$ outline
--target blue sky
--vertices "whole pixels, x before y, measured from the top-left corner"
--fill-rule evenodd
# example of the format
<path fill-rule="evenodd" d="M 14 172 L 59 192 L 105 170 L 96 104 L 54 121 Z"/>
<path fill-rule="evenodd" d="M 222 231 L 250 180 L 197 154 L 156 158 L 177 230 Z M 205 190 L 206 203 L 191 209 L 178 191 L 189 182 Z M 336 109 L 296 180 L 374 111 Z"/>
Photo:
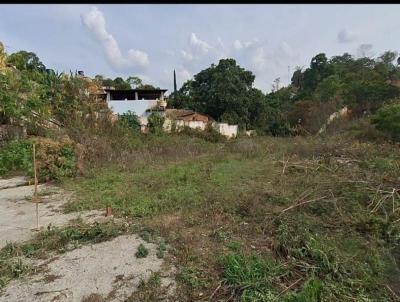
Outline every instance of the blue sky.
<path fill-rule="evenodd" d="M 178 85 L 222 58 L 234 58 L 243 67 L 253 72 L 256 76 L 255 86 L 265 91 L 269 91 L 275 78 L 280 77 L 282 85 L 288 83 L 288 68 L 292 74 L 296 66 L 308 66 L 313 55 L 324 51 L 328 57 L 348 52 L 356 56 L 377 56 L 386 50 L 400 51 L 400 28 L 398 20 L 400 13 L 400 5 L 200 5 L 154 5 L 0 5 L 0 39 L 5 45 L 8 53 L 23 50 L 34 51 L 48 67 L 59 71 L 82 70 L 89 76 L 100 74 L 109 77 L 136 75 L 141 77 L 145 82 L 171 90 L 173 86 L 173 69 L 176 69 Z"/>

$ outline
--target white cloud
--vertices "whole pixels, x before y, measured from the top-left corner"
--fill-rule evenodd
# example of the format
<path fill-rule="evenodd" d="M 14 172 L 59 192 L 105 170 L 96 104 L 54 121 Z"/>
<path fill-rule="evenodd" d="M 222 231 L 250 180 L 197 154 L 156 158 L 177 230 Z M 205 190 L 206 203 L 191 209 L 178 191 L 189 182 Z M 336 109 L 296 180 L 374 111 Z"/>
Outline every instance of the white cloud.
<path fill-rule="evenodd" d="M 354 41 L 357 39 L 357 35 L 353 32 L 347 29 L 344 29 L 339 32 L 337 37 L 339 42 L 342 43 L 349 43 Z"/>
<path fill-rule="evenodd" d="M 260 70 L 266 67 L 268 59 L 267 60 L 267 55 L 265 50 L 263 47 L 260 47 L 256 48 L 251 58 L 251 63 L 252 61 L 253 66 L 256 70 Z"/>
<path fill-rule="evenodd" d="M 195 33 L 191 33 L 190 39 L 189 42 L 190 46 L 196 51 L 198 51 L 204 54 L 208 52 L 209 50 L 213 48 L 213 47 L 206 42 L 197 38 L 196 34 Z"/>
<path fill-rule="evenodd" d="M 234 49 L 239 50 L 243 48 L 243 46 L 240 40 L 235 40 L 233 44 Z"/>
<path fill-rule="evenodd" d="M 192 54 L 183 50 L 181 50 L 181 55 L 182 53 L 183 58 L 189 61 L 193 60 L 193 58 L 194 58 Z"/>
<path fill-rule="evenodd" d="M 218 45 L 221 50 L 225 50 L 226 48 L 221 38 L 219 36 L 217 39 Z"/>
<path fill-rule="evenodd" d="M 117 69 L 123 69 L 131 67 L 144 67 L 149 64 L 148 54 L 142 50 L 129 49 L 126 56 L 123 56 L 120 49 L 118 44 L 112 34 L 108 33 L 106 27 L 106 22 L 103 13 L 96 7 L 92 7 L 91 11 L 86 14 L 81 15 L 82 21 L 83 23 L 96 39 L 98 41 L 102 44 L 105 55 L 111 66 Z"/>

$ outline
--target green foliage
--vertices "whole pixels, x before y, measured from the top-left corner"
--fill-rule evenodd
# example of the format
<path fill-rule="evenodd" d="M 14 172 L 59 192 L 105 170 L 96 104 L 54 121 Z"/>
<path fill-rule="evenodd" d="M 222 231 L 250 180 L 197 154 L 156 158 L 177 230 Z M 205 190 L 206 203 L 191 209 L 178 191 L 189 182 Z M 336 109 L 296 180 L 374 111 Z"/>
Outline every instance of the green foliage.
<path fill-rule="evenodd" d="M 113 82 L 115 89 L 120 90 L 127 90 L 131 89 L 131 87 L 129 83 L 124 81 L 125 80 L 120 77 L 116 77 Z"/>
<path fill-rule="evenodd" d="M 139 258 L 143 258 L 147 257 L 147 256 L 149 252 L 147 248 L 142 244 L 141 243 L 138 247 L 137 252 L 135 254 L 136 257 Z"/>
<path fill-rule="evenodd" d="M 225 281 L 239 291 L 240 301 L 273 301 L 277 299 L 278 290 L 276 290 L 278 278 L 284 271 L 284 267 L 280 264 L 272 259 L 264 258 L 255 254 L 247 255 L 233 254 L 229 254 L 221 257 L 220 261 L 223 268 L 223 277 Z"/>
<path fill-rule="evenodd" d="M 321 301 L 322 296 L 323 284 L 318 278 L 311 277 L 311 278 L 306 281 L 303 286 L 300 292 L 296 293 L 290 293 L 285 297 L 284 301 L 287 302 L 316 302 Z"/>
<path fill-rule="evenodd" d="M 400 102 L 398 101 L 393 103 L 386 105 L 379 109 L 376 114 L 372 118 L 372 122 L 376 127 L 379 130 L 387 134 L 391 137 L 393 141 L 400 141 Z"/>
<path fill-rule="evenodd" d="M 195 75 L 193 80 L 185 83 L 178 93 L 176 97 L 179 101 L 175 101 L 174 105 L 180 105 L 184 107 L 208 114 L 217 120 L 224 120 L 232 123 L 245 125 L 249 123 L 248 108 L 252 101 L 249 91 L 252 87 L 255 77 L 251 72 L 244 69 L 238 65 L 234 59 L 222 59 L 217 66 L 213 64 L 208 68 Z"/>
<path fill-rule="evenodd" d="M 156 256 L 159 258 L 164 258 L 164 254 L 167 249 L 167 248 L 166 244 L 164 240 L 160 240 L 159 244 L 157 248 L 157 251 Z"/>
<path fill-rule="evenodd" d="M 183 127 L 179 132 L 180 135 L 186 135 L 200 138 L 210 142 L 222 142 L 226 141 L 226 137 L 221 134 L 209 124 L 210 125 L 207 125 L 205 130 L 195 129 L 188 127 Z"/>
<path fill-rule="evenodd" d="M 157 273 L 152 272 L 148 280 L 141 279 L 137 290 L 125 301 L 130 302 L 150 302 L 162 300 L 165 295 L 165 290 L 162 286 L 160 272 L 155 272 Z"/>
<path fill-rule="evenodd" d="M 7 63 L 14 65 L 16 68 L 22 71 L 23 70 L 35 71 L 44 72 L 46 69 L 45 65 L 42 63 L 35 53 L 31 52 L 23 51 L 19 51 L 17 52 L 12 54 L 6 59 Z"/>
<path fill-rule="evenodd" d="M 176 277 L 178 281 L 183 283 L 187 286 L 192 289 L 198 289 L 203 287 L 207 285 L 208 283 L 207 279 L 205 278 L 204 273 L 196 267 L 192 266 L 186 266 L 188 267 L 183 267 L 179 272 Z"/>
<path fill-rule="evenodd" d="M 32 146 L 32 142 L 28 140 L 16 140 L 10 142 L 0 149 L 0 175 L 4 175 L 11 172 L 23 172 L 29 174 L 32 172 L 33 167 Z"/>
<path fill-rule="evenodd" d="M 0 151 L 0 175 L 18 172 L 33 177 L 33 159 L 32 152 L 34 141 L 36 144 L 36 156 L 39 180 L 59 180 L 65 177 L 74 176 L 76 169 L 76 165 L 75 152 L 70 142 L 60 141 L 61 142 L 46 139 L 36 141 L 30 140 L 16 140 L 8 142 Z"/>
<path fill-rule="evenodd" d="M 74 176 L 76 171 L 76 160 L 75 151 L 70 140 L 61 140 L 57 141 L 43 138 L 35 141 L 36 145 L 36 155 L 38 171 L 38 176 L 39 180 L 60 180 L 66 177 Z"/>
<path fill-rule="evenodd" d="M 148 117 L 148 124 L 149 130 L 150 132 L 158 135 L 163 133 L 163 126 L 165 119 L 164 117 L 157 113 L 153 112 Z"/>
<path fill-rule="evenodd" d="M 138 116 L 133 112 L 129 110 L 128 112 L 124 113 L 121 115 L 119 115 L 119 118 L 124 125 L 136 132 L 140 130 L 140 124 Z"/>

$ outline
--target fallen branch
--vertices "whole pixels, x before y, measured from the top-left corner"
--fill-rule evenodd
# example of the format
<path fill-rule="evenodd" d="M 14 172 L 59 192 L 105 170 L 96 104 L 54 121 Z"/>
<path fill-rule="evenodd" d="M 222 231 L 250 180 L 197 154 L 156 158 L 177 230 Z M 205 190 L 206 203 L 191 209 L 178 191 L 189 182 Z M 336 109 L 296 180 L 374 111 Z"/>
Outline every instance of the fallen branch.
<path fill-rule="evenodd" d="M 385 285 L 397 300 L 400 301 L 400 297 L 389 287 L 391 286 Z"/>
<path fill-rule="evenodd" d="M 222 282 L 219 282 L 219 284 L 215 290 L 214 291 L 209 298 L 210 299 L 213 297 L 220 288 L 222 284 Z"/>
<path fill-rule="evenodd" d="M 324 196 L 322 197 L 313 199 L 302 202 L 291 206 L 281 211 L 282 212 L 278 215 L 280 215 L 287 211 L 302 205 L 317 201 L 321 200 L 326 198 L 328 196 Z"/>
<path fill-rule="evenodd" d="M 34 295 L 38 296 L 39 295 L 47 294 L 48 293 L 61 292 L 69 289 L 70 288 L 65 288 L 63 289 L 55 290 L 47 291 L 43 291 L 35 293 Z"/>
<path fill-rule="evenodd" d="M 287 162 L 284 162 L 283 170 L 282 171 L 282 175 L 284 175 L 287 164 L 290 158 L 289 156 L 287 160 L 285 161 Z M 284 160 L 284 157 L 283 158 Z"/>
<path fill-rule="evenodd" d="M 278 297 L 285 293 L 286 292 L 293 287 L 302 280 L 304 279 L 302 277 L 300 278 L 293 283 L 288 287 L 282 291 L 278 294 Z"/>

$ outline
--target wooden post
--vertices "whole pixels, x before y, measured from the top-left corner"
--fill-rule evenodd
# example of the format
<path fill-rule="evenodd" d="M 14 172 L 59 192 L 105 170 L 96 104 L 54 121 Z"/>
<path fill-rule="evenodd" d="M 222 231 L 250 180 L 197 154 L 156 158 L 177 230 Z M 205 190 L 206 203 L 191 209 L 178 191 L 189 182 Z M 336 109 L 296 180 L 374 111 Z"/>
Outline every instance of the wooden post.
<path fill-rule="evenodd" d="M 34 177 L 34 201 L 36 204 L 36 227 L 38 231 L 39 229 L 39 220 L 38 203 L 37 186 L 38 182 L 37 175 L 36 156 L 35 143 L 33 143 L 33 159 Z"/>

